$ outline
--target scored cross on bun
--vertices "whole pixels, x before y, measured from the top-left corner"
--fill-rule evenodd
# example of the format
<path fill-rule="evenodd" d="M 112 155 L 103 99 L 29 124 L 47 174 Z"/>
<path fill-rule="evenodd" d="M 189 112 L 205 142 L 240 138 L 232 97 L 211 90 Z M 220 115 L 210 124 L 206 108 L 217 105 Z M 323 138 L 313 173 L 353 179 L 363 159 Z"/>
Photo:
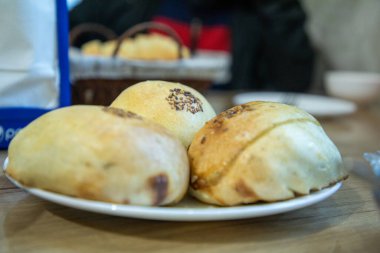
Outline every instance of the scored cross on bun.
<path fill-rule="evenodd" d="M 336 147 L 326 134 L 316 119 L 307 113 L 295 107 L 278 103 L 266 102 L 253 102 L 236 106 L 218 115 L 212 119 L 197 133 L 188 150 L 191 173 L 190 191 L 192 195 L 204 202 L 224 206 L 253 203 L 259 201 L 276 201 L 290 199 L 298 195 L 305 195 L 315 190 L 320 190 L 346 178 L 347 174 L 343 167 L 341 155 Z"/>

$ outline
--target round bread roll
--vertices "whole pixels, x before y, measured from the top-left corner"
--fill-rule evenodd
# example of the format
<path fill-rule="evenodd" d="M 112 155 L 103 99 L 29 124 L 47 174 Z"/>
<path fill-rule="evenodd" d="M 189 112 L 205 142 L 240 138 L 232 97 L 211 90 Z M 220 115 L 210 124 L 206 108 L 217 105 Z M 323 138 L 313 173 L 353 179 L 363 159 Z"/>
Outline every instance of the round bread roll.
<path fill-rule="evenodd" d="M 182 141 L 186 148 L 189 146 L 196 132 L 210 119 L 215 116 L 214 110 L 205 98 L 197 91 L 187 86 L 177 83 L 161 81 L 146 81 L 134 85 L 123 91 L 114 101 L 110 106 L 127 110 L 143 116 L 165 127 Z"/>
<path fill-rule="evenodd" d="M 150 34 L 139 34 L 133 38 L 124 39 L 121 45 L 118 53 L 118 57 L 134 60 L 146 60 L 150 61 L 155 60 L 176 60 L 179 58 L 178 51 L 178 45 L 172 38 L 160 34 L 152 33 Z M 113 40 L 104 42 L 97 40 L 93 40 L 84 44 L 81 49 L 83 54 L 87 55 L 108 56 L 112 56 L 118 41 Z M 190 52 L 188 48 L 182 45 L 182 58 L 190 58 Z"/>
<path fill-rule="evenodd" d="M 333 143 L 324 132 L 317 120 L 307 113 L 295 107 L 278 103 L 266 102 L 253 102 L 236 106 L 218 115 L 208 122 L 196 135 L 188 151 L 191 172 L 190 193 L 203 202 L 224 206 L 253 203 L 259 201 L 276 201 L 290 199 L 298 195 L 305 195 L 315 190 L 319 190 L 346 178 L 347 175 L 343 167 L 341 155 Z"/>
<path fill-rule="evenodd" d="M 25 186 L 39 188 L 76 197 L 102 201 L 138 205 L 165 205 L 178 202 L 188 190 L 189 168 L 186 151 L 181 143 L 164 128 L 137 115 L 120 109 L 95 106 L 72 106 L 50 112 L 37 119 L 20 131 L 12 141 L 9 147 L 9 164 L 5 172 Z"/>
<path fill-rule="evenodd" d="M 130 38 L 124 40 L 119 51 L 118 56 L 129 59 L 146 60 L 176 60 L 179 58 L 178 51 L 178 46 L 175 41 L 171 38 L 165 35 L 154 33 L 148 34 L 139 34 L 132 39 Z M 187 47 L 183 46 L 182 49 L 182 58 L 190 58 L 190 52 Z"/>

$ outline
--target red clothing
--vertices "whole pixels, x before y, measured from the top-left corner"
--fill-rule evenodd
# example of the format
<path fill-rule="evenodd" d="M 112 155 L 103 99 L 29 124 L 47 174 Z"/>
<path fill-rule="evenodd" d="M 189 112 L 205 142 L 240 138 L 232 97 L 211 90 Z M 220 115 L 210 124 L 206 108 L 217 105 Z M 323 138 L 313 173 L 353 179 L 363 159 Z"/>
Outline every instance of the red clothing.
<path fill-rule="evenodd" d="M 229 52 L 231 48 L 230 30 L 228 26 L 222 25 L 203 25 L 201 31 L 197 45 L 197 49 L 215 50 L 220 51 L 224 51 Z M 161 16 L 157 16 L 152 20 L 156 22 L 165 24 L 169 26 L 175 30 L 178 34 L 182 40 L 185 46 L 190 47 L 191 42 L 190 33 L 190 24 L 176 20 L 166 17 Z"/>

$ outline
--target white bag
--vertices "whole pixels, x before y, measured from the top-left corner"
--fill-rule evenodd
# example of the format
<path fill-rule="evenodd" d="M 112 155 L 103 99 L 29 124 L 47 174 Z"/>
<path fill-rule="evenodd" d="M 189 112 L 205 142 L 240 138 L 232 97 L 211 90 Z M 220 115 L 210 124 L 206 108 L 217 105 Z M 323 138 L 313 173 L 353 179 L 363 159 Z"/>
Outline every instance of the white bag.
<path fill-rule="evenodd" d="M 44 113 L 59 106 L 68 105 L 70 102 L 68 76 L 67 43 L 68 45 L 67 9 L 65 0 L 0 0 L 0 81 L 0 147 L 5 147 L 17 131 L 35 118 Z"/>
<path fill-rule="evenodd" d="M 28 106 L 46 108 L 52 108 L 58 106 L 58 72 L 56 60 L 56 24 L 55 1 L 51 0 L 20 0 L 4 1 L 0 1 L 0 30 L 2 34 L 0 38 L 0 106 Z"/>

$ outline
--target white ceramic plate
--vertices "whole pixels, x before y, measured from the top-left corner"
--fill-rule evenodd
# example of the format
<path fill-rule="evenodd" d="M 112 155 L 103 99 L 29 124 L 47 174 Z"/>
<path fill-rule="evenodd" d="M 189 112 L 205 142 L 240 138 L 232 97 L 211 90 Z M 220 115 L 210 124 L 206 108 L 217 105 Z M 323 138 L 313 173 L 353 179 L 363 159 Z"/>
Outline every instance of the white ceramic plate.
<path fill-rule="evenodd" d="M 324 96 L 308 94 L 294 93 L 272 92 L 249 92 L 247 93 L 243 93 L 233 96 L 233 103 L 236 105 L 246 103 L 252 101 L 262 101 L 283 102 L 286 94 L 290 94 L 294 95 L 294 105 L 308 112 L 314 116 L 319 117 L 323 117 L 340 116 L 349 114 L 353 113 L 358 109 L 355 103 L 346 100 Z"/>
<path fill-rule="evenodd" d="M 203 204 L 189 197 L 172 207 L 154 207 L 138 206 L 115 204 L 103 202 L 81 199 L 34 188 L 25 187 L 9 176 L 7 176 L 16 186 L 25 190 L 31 194 L 46 200 L 69 207 L 99 213 L 117 216 L 155 220 L 178 221 L 201 221 L 224 220 L 228 220 L 250 218 L 266 216 L 287 212 L 309 206 L 324 200 L 334 194 L 341 186 L 341 182 L 333 186 L 308 195 L 285 201 L 272 203 L 247 205 L 231 207 L 219 207 Z M 3 169 L 5 172 L 8 162 L 8 158 L 4 162 Z"/>

